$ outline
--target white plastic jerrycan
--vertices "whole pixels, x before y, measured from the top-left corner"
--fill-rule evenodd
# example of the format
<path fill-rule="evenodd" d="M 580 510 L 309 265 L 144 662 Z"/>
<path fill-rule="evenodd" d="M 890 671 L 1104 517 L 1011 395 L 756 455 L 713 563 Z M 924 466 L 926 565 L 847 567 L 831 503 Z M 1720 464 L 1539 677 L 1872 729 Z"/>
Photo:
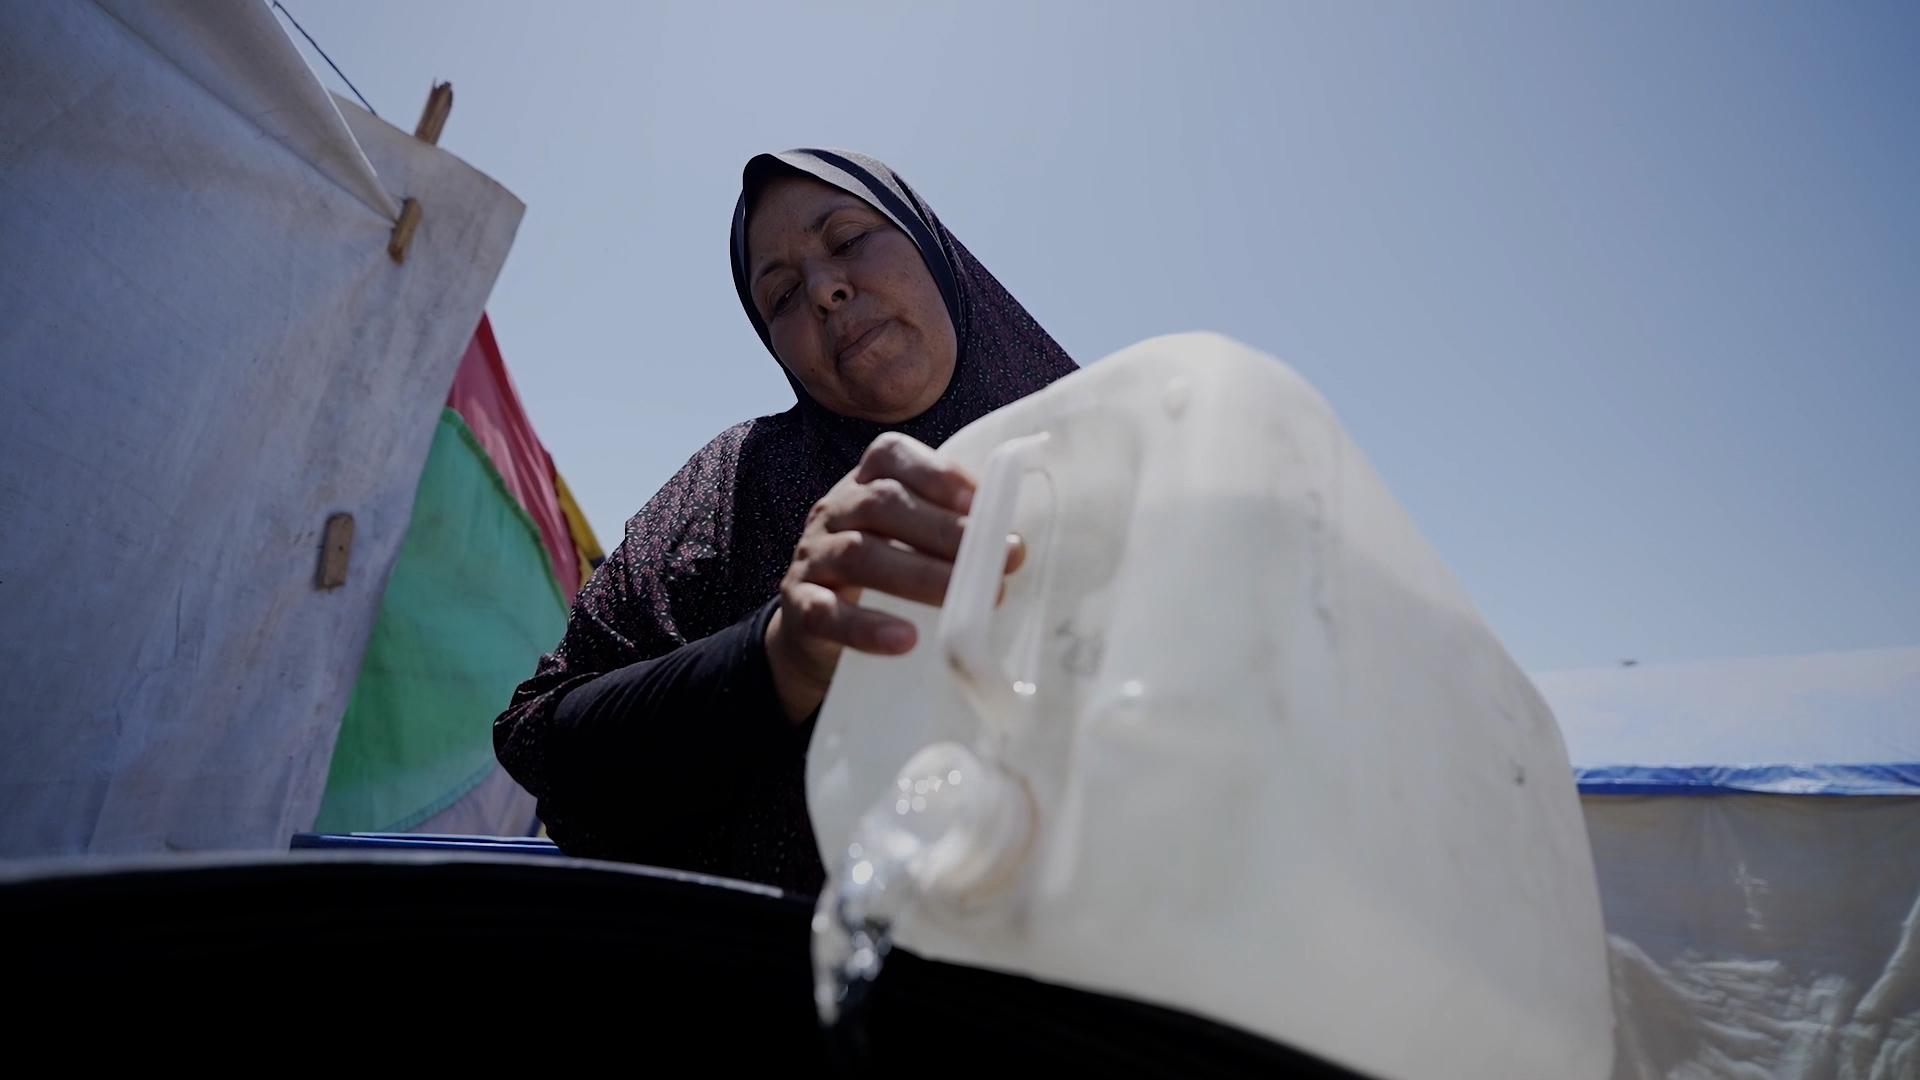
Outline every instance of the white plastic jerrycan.
<path fill-rule="evenodd" d="M 1564 745 L 1550 711 L 1314 390 L 1281 362 L 1218 335 L 1188 333 L 1141 342 L 966 427 L 942 448 L 983 477 L 943 609 L 868 593 L 864 602 L 915 622 L 920 643 L 904 658 L 845 653 L 810 745 L 806 790 L 829 879 L 814 926 L 823 1016 L 881 962 L 890 941 L 925 955 L 1169 1006 L 1226 1022 L 1384 1080 L 1598 1080 L 1609 1073 L 1614 1049 L 1603 931 L 1591 855 Z M 1029 555 L 995 606 L 1006 533 L 1024 537 Z"/>

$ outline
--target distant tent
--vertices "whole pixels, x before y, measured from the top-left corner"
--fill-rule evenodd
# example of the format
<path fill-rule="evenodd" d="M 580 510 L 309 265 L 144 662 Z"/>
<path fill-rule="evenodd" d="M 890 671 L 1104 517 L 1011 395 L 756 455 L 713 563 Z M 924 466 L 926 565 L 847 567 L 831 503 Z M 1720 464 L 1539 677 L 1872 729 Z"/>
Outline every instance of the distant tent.
<path fill-rule="evenodd" d="M 530 424 L 500 354 L 490 323 L 484 315 L 457 372 L 419 483 L 411 525 L 391 577 L 341 730 L 315 829 L 332 832 L 411 830 L 490 835 L 528 834 L 534 828 L 533 799 L 504 773 L 494 758 L 490 725 L 517 685 L 562 635 L 571 598 L 601 552 Z"/>
<path fill-rule="evenodd" d="M 1647 666 L 1539 675 L 1534 680 L 1554 708 L 1576 767 L 1609 930 L 1618 1037 L 1617 1080 L 1697 1076 L 1784 1076 L 1882 1080 L 1920 1076 L 1920 647 L 1754 660 Z"/>
<path fill-rule="evenodd" d="M 524 210 L 510 193 L 454 156 L 328 95 L 261 0 L 153 4 L 124 0 L 9 0 L 0 6 L 0 507 L 0 676 L 9 698 L 0 718 L 0 855 L 35 855 L 282 847 L 316 818 L 342 718 L 433 447 L 460 448 L 459 430 L 434 423 Z M 538 599 L 551 612 L 563 595 L 548 581 Z M 448 465 L 443 485 L 479 480 Z"/>

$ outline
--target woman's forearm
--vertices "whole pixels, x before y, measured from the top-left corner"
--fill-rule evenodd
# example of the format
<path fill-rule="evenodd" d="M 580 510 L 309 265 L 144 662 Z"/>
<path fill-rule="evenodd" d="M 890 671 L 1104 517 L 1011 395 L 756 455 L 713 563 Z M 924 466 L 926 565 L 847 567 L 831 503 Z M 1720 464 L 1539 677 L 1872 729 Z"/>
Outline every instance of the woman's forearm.
<path fill-rule="evenodd" d="M 804 748 L 805 730 L 787 720 L 770 675 L 763 639 L 771 608 L 763 607 L 735 625 L 659 657 L 604 674 L 569 691 L 556 708 L 548 753 L 548 800 L 563 806 L 574 837 L 558 837 L 566 848 L 590 856 L 675 864 L 728 822 L 731 807 L 758 778 Z"/>

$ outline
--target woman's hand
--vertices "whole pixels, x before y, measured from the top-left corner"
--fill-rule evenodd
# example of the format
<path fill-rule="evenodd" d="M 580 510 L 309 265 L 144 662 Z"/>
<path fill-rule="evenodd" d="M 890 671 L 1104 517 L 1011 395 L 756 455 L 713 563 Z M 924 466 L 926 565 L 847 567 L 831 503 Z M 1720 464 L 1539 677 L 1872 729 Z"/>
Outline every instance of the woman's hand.
<path fill-rule="evenodd" d="M 901 654 L 913 649 L 917 634 L 911 622 L 858 605 L 863 590 L 869 588 L 928 605 L 939 605 L 944 597 L 977 481 L 964 467 L 910 437 L 890 431 L 873 440 L 857 466 L 812 507 L 780 589 L 780 603 L 766 630 L 765 645 L 777 694 L 788 718 L 797 723 L 812 713 L 823 700 L 844 646 L 876 654 Z M 1008 572 L 1016 568 L 1024 554 L 1017 540 L 1009 538 Z"/>

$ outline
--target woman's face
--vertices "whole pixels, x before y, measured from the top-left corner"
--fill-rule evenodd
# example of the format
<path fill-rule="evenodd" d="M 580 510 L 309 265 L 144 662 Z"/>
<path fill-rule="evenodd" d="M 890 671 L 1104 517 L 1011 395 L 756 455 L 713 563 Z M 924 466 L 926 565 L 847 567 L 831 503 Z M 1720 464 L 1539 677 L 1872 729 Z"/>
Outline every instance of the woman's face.
<path fill-rule="evenodd" d="M 754 303 L 768 327 L 775 353 L 820 405 L 842 415 L 884 423 L 909 420 L 932 406 L 946 389 L 956 363 L 957 339 L 944 300 L 917 247 L 905 233 L 862 199 L 810 178 L 782 177 L 766 184 L 749 223 L 747 241 L 749 285 Z"/>

